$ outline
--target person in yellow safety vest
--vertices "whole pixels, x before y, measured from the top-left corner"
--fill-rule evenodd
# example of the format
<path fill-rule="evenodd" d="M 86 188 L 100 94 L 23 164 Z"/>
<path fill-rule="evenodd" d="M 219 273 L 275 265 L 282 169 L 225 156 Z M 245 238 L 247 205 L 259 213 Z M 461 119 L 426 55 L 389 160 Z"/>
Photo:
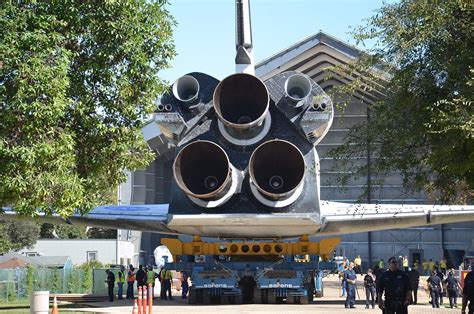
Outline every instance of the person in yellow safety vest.
<path fill-rule="evenodd" d="M 160 276 L 161 282 L 165 284 L 163 285 L 162 283 L 162 287 L 164 286 L 164 294 L 161 294 L 161 298 L 167 299 L 169 300 L 173 300 L 172 296 L 171 287 L 172 275 L 170 270 L 162 269 L 160 273 Z"/>
<path fill-rule="evenodd" d="M 156 274 L 153 270 L 153 268 L 150 264 L 148 267 L 147 276 L 147 288 L 148 286 L 147 294 L 150 289 L 150 283 L 152 286 L 151 291 L 153 299 L 154 297 L 154 290 Z"/>
<path fill-rule="evenodd" d="M 424 259 L 422 265 L 423 271 L 423 275 L 427 276 L 429 273 L 429 265 L 428 261 L 425 260 L 427 259 Z"/>
<path fill-rule="evenodd" d="M 447 264 L 447 262 L 445 258 L 444 257 L 440 260 L 439 264 L 441 269 L 442 274 L 446 276 Z"/>
<path fill-rule="evenodd" d="M 379 263 L 378 261 L 378 265 L 381 270 L 385 270 L 384 266 L 384 262 L 383 259 L 380 259 Z"/>
<path fill-rule="evenodd" d="M 124 266 L 120 266 L 120 270 L 118 272 L 118 277 L 117 281 L 118 289 L 118 299 L 121 300 L 123 299 L 123 286 L 125 282 L 125 270 Z"/>
<path fill-rule="evenodd" d="M 355 264 L 354 270 L 356 273 L 357 274 L 362 274 L 361 263 L 361 258 L 359 254 L 354 260 L 354 266 Z"/>
<path fill-rule="evenodd" d="M 409 265 L 407 256 L 403 256 L 402 261 L 402 265 L 405 272 L 408 272 Z"/>
<path fill-rule="evenodd" d="M 413 264 L 412 268 L 416 268 L 418 272 L 419 266 L 419 262 L 420 261 L 416 260 L 415 261 Z"/>
<path fill-rule="evenodd" d="M 129 267 L 129 269 L 127 273 L 127 288 L 126 299 L 134 299 L 134 285 L 136 277 L 135 276 L 135 270 L 132 264 L 130 264 Z"/>
<path fill-rule="evenodd" d="M 428 275 L 430 275 L 432 271 L 433 271 L 435 266 L 435 262 L 431 259 L 429 261 L 429 271 Z"/>

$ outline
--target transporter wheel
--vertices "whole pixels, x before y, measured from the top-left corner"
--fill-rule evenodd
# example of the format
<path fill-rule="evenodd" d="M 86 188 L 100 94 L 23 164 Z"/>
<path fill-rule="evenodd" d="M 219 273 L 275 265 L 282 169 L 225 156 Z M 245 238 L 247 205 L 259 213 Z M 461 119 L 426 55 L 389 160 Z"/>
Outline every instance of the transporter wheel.
<path fill-rule="evenodd" d="M 267 292 L 268 292 L 267 297 L 267 303 L 270 304 L 277 304 L 278 299 L 275 293 L 274 289 L 268 289 Z"/>
<path fill-rule="evenodd" d="M 314 286 L 311 284 L 307 284 L 306 287 L 307 292 L 307 296 L 309 303 L 312 303 L 313 302 L 314 294 Z"/>
<path fill-rule="evenodd" d="M 266 304 L 270 303 L 268 301 L 268 291 L 270 290 L 266 289 L 262 289 L 260 290 L 261 294 L 261 300 L 262 304 Z"/>
<path fill-rule="evenodd" d="M 300 297 L 299 298 L 299 304 L 309 304 L 309 296 L 302 296 Z"/>
<path fill-rule="evenodd" d="M 207 304 L 214 304 L 212 305 L 219 304 L 220 304 L 219 298 L 221 297 L 217 296 L 209 295 L 209 303 Z"/>
<path fill-rule="evenodd" d="M 243 304 L 243 296 L 244 295 L 240 294 L 236 296 L 235 299 L 235 303 L 238 304 Z"/>
<path fill-rule="evenodd" d="M 287 296 L 286 301 L 287 304 L 293 304 L 297 303 L 296 301 L 296 297 L 292 296 Z"/>
<path fill-rule="evenodd" d="M 253 299 L 253 303 L 255 304 L 259 304 L 263 303 L 262 296 L 262 290 L 261 290 L 257 288 L 254 289 Z"/>
<path fill-rule="evenodd" d="M 208 305 L 211 304 L 211 297 L 209 291 L 210 290 L 204 289 L 200 289 L 203 290 L 202 297 L 202 304 Z"/>
<path fill-rule="evenodd" d="M 191 304 L 196 304 L 197 302 L 196 294 L 196 290 L 192 287 L 191 286 L 189 290 L 188 303 Z"/>

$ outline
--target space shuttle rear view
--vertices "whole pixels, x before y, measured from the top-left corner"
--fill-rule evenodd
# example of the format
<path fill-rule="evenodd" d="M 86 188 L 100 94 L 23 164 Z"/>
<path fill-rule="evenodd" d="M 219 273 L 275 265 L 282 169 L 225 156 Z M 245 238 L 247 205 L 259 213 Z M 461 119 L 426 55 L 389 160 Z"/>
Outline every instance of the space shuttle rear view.
<path fill-rule="evenodd" d="M 327 133 L 333 121 L 334 111 L 332 100 L 308 75 L 292 71 L 278 74 L 264 82 L 254 75 L 249 7 L 247 1 L 237 1 L 237 41 L 236 72 L 221 81 L 206 74 L 194 72 L 179 78 L 161 99 L 154 116 L 154 121 L 168 141 L 176 145 L 178 151 L 173 164 L 173 177 L 169 204 L 153 205 L 99 206 L 85 216 L 74 215 L 69 219 L 71 223 L 174 234 L 182 234 L 230 238 L 282 238 L 306 235 L 333 235 L 474 220 L 474 206 L 347 204 L 320 200 L 319 161 L 317 146 Z M 3 217 L 13 217 L 15 212 L 8 208 Z"/>

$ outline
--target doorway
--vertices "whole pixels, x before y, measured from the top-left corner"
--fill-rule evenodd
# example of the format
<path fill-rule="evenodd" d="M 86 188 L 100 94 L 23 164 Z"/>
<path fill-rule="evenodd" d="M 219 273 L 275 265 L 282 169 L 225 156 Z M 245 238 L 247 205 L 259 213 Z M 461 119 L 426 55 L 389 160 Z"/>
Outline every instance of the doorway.
<path fill-rule="evenodd" d="M 416 263 L 417 263 L 418 267 L 418 271 L 419 271 L 423 261 L 424 253 L 422 249 L 409 249 L 409 267 L 410 267 Z"/>

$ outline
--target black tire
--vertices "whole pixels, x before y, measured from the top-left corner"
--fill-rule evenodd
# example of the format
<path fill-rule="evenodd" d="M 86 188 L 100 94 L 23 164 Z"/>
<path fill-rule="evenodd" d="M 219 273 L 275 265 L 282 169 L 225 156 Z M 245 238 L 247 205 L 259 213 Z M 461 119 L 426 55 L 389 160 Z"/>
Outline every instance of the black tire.
<path fill-rule="evenodd" d="M 208 290 L 206 289 L 201 289 L 203 290 L 202 297 L 202 304 L 207 305 L 211 304 L 211 297 Z"/>
<path fill-rule="evenodd" d="M 299 304 L 308 304 L 310 303 L 309 298 L 309 296 L 302 296 L 300 297 L 299 298 Z"/>
<path fill-rule="evenodd" d="M 263 303 L 262 300 L 262 293 L 260 289 L 256 288 L 254 288 L 253 299 L 253 303 L 255 304 L 259 304 Z"/>
<path fill-rule="evenodd" d="M 188 301 L 189 304 L 196 304 L 197 302 L 196 294 L 196 290 L 195 289 L 191 287 L 189 290 L 189 294 Z"/>
<path fill-rule="evenodd" d="M 273 289 L 269 289 L 267 290 L 268 292 L 268 297 L 267 295 L 268 304 L 277 304 L 277 297 L 274 290 Z"/>
<path fill-rule="evenodd" d="M 268 289 L 262 289 L 260 290 L 261 294 L 261 300 L 262 304 L 268 304 Z"/>

